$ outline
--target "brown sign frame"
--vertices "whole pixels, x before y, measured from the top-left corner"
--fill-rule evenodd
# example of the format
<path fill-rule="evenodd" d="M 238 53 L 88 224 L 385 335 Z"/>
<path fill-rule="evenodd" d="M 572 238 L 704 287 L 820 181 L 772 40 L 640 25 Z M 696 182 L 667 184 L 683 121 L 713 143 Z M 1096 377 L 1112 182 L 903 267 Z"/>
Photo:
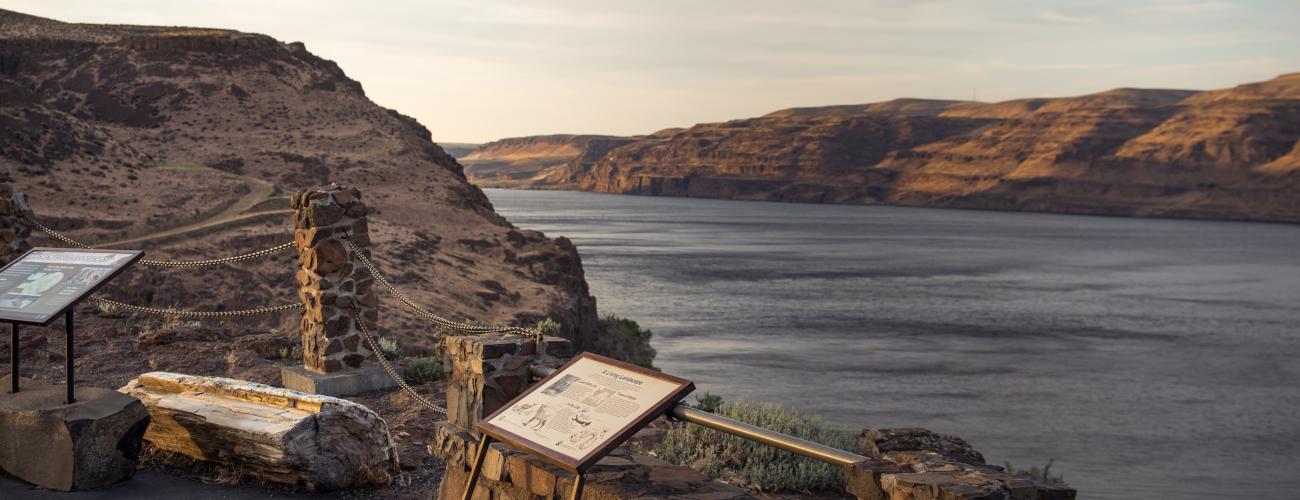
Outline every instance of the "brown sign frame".
<path fill-rule="evenodd" d="M 584 473 L 587 469 L 652 421 L 665 413 L 696 388 L 692 381 L 584 351 L 570 360 L 532 387 L 479 422 L 478 430 L 486 435 L 519 449 L 528 451 L 563 469 L 579 474 Z M 532 441 L 489 422 L 532 393 L 546 387 L 551 380 L 563 375 L 566 369 L 583 359 L 588 359 L 670 383 L 677 386 L 670 394 L 655 402 L 645 411 L 580 459 L 574 459 L 551 450 L 547 445 Z"/>
<path fill-rule="evenodd" d="M 32 249 L 0 268 L 0 274 L 37 251 L 49 252 L 76 253 L 96 252 L 103 253 L 126 254 L 130 255 L 127 261 L 111 271 L 94 285 L 81 293 L 70 301 L 56 312 L 50 314 L 45 321 L 35 321 L 27 319 L 17 319 L 4 316 L 4 311 L 0 311 L 0 322 L 14 323 L 23 325 L 40 326 L 47 326 L 65 315 L 65 313 L 81 302 L 88 296 L 94 293 L 132 266 L 143 257 L 145 252 L 138 250 L 92 249 L 54 248 L 38 247 Z"/>

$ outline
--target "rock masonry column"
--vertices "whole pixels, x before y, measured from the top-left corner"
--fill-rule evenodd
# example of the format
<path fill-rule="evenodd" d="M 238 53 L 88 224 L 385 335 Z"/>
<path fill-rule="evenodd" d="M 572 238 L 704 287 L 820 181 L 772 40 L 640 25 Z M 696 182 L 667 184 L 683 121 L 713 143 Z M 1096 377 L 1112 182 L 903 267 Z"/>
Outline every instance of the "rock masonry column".
<path fill-rule="evenodd" d="M 299 257 L 299 268 L 295 276 L 300 285 L 299 296 L 304 306 L 301 328 L 304 366 L 315 373 L 327 374 L 361 366 L 372 354 L 353 320 L 353 310 L 364 320 L 372 333 L 378 331 L 378 298 L 372 286 L 374 280 L 362 263 L 353 256 L 344 240 L 345 235 L 368 257 L 370 243 L 366 218 L 367 210 L 357 189 L 333 184 L 322 189 L 299 192 L 292 197 L 292 206 L 295 211 L 295 242 Z"/>
<path fill-rule="evenodd" d="M 0 177 L 0 266 L 7 264 L 32 248 L 27 239 L 31 233 L 32 226 L 28 219 L 34 218 L 32 211 L 22 193 L 18 192 L 11 179 L 4 177 Z"/>

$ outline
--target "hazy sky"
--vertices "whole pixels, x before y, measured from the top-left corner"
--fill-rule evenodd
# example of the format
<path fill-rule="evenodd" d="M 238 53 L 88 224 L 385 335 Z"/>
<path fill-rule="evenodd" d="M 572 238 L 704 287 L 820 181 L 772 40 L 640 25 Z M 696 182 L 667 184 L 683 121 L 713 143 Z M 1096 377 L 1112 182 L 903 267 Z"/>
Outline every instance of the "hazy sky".
<path fill-rule="evenodd" d="M 961 99 L 1000 100 L 1020 97 L 1075 95 L 1119 87 L 1220 88 L 1300 70 L 1300 1 L 1115 0 L 1111 1 L 944 0 L 770 1 L 390 1 L 0 0 L 2 7 L 66 21 L 216 27 L 268 34 L 284 41 L 303 41 L 312 53 L 336 61 L 378 103 L 418 118 L 439 142 L 477 142 L 512 136 L 552 133 L 640 134 L 671 127 L 759 115 L 785 107 L 869 102 L 901 97 Z"/>

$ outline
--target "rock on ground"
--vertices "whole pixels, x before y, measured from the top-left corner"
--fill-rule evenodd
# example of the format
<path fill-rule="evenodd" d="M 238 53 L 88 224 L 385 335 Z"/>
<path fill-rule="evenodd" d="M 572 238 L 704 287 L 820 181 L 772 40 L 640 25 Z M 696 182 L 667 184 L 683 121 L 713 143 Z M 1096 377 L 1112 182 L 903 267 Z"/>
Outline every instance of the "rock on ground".
<path fill-rule="evenodd" d="M 144 403 L 153 419 L 144 439 L 152 445 L 198 459 L 216 461 L 238 466 L 244 473 L 272 482 L 300 485 L 313 490 L 331 490 L 390 483 L 398 473 L 398 459 L 386 422 L 368 408 L 343 399 L 314 395 L 233 379 L 155 372 L 144 374 L 128 383 L 121 391 L 138 398 Z"/>

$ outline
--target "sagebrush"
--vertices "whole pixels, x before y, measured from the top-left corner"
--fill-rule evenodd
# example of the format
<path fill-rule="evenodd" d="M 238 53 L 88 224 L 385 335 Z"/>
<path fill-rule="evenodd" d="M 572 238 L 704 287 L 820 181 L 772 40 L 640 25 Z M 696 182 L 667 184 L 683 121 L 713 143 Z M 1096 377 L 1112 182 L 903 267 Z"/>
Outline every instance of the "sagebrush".
<path fill-rule="evenodd" d="M 843 469 L 738 437 L 694 425 L 677 427 L 669 431 L 664 439 L 650 449 L 656 456 L 673 463 L 690 467 L 709 476 L 735 484 L 771 491 L 809 492 L 814 491 L 842 491 L 844 480 Z M 714 413 L 722 416 L 847 451 L 860 450 L 860 432 L 831 426 L 819 417 L 788 409 L 776 404 L 739 402 L 721 404 Z"/>
<path fill-rule="evenodd" d="M 597 334 L 591 349 L 595 353 L 621 360 L 646 368 L 654 369 L 653 363 L 657 351 L 649 345 L 653 334 L 650 330 L 642 328 L 636 321 L 619 317 L 614 315 L 609 315 L 599 321 Z"/>
<path fill-rule="evenodd" d="M 423 357 L 410 359 L 406 364 L 403 371 L 403 376 L 409 383 L 418 385 L 439 380 L 443 378 L 443 368 L 442 363 L 433 358 Z"/>
<path fill-rule="evenodd" d="M 1054 464 L 1054 459 L 1049 459 L 1046 465 L 1042 467 L 1032 466 L 1027 469 L 1018 468 L 1009 462 L 1004 463 L 1007 474 L 1028 476 L 1041 482 L 1063 485 L 1068 485 L 1062 473 L 1052 474 L 1052 468 Z"/>

